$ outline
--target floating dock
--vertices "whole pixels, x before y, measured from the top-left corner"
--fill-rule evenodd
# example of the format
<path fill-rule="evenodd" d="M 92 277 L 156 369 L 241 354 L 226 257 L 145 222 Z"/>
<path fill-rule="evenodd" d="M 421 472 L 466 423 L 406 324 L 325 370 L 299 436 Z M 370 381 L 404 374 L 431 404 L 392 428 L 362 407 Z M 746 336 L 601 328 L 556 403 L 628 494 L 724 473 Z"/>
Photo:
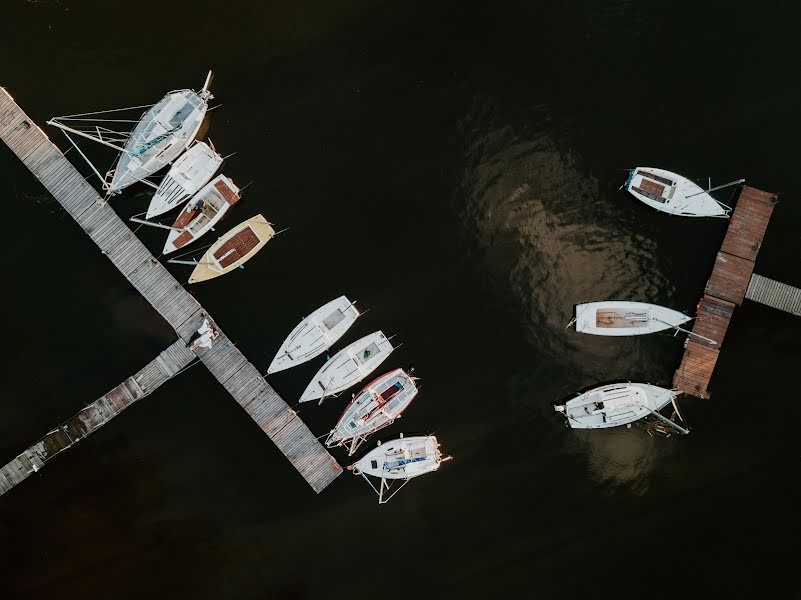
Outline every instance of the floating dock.
<path fill-rule="evenodd" d="M 104 254 L 177 333 L 180 343 L 186 344 L 205 319 L 213 320 L 198 302 L 149 251 L 45 134 L 24 112 L 5 89 L 0 87 L 0 137 L 89 236 Z M 221 384 L 277 446 L 316 492 L 320 492 L 342 472 L 341 467 L 294 412 L 215 323 L 220 335 L 210 350 L 199 350 L 195 354 Z M 19 465 L 15 460 L 26 460 L 38 469 L 44 461 L 35 451 L 30 456 L 25 453 L 10 463 L 15 470 Z"/>
<path fill-rule="evenodd" d="M 706 285 L 704 295 L 699 302 L 692 330 L 696 335 L 687 339 L 681 364 L 674 374 L 673 387 L 686 394 L 706 398 L 711 397 L 708 388 L 735 307 L 741 305 L 751 284 L 755 262 L 777 199 L 776 195 L 744 185 L 741 191 L 737 204 L 710 277 Z M 702 336 L 710 341 L 696 337 Z"/>
<path fill-rule="evenodd" d="M 0 469 L 0 495 L 5 493 L 41 468 L 58 454 L 70 447 L 93 432 L 139 400 L 145 397 L 196 360 L 196 355 L 188 350 L 183 340 L 178 340 L 156 357 L 151 363 L 81 411 L 76 415 L 48 433 L 36 443 Z"/>
<path fill-rule="evenodd" d="M 797 316 L 801 316 L 801 289 L 768 278 L 757 274 L 753 274 L 746 292 L 745 298 Z"/>

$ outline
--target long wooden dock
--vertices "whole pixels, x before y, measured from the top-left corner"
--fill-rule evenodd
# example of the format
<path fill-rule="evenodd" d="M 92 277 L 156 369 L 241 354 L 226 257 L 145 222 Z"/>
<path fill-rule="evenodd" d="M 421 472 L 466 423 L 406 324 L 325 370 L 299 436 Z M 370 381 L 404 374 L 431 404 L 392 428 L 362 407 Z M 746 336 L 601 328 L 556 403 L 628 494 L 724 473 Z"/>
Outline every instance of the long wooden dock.
<path fill-rule="evenodd" d="M 212 319 L 197 301 L 149 251 L 45 134 L 24 112 L 5 89 L 0 87 L 0 137 L 89 236 L 104 254 L 177 333 L 179 340 L 188 341 L 206 318 Z M 342 472 L 342 468 L 299 418 L 264 379 L 258 371 L 215 324 L 221 334 L 211 349 L 199 351 L 197 355 L 207 368 L 278 447 L 316 492 L 320 492 Z"/>
<path fill-rule="evenodd" d="M 705 288 L 705 294 L 699 302 L 692 332 L 707 339 L 694 336 L 688 338 L 681 363 L 674 375 L 673 384 L 675 388 L 684 393 L 705 398 L 711 397 L 708 388 L 735 307 L 742 304 L 751 281 L 756 259 L 777 199 L 775 195 L 745 185 L 740 192 L 738 201 L 712 272 Z"/>
<path fill-rule="evenodd" d="M 198 358 L 187 349 L 184 341 L 179 339 L 155 358 L 151 363 L 97 400 L 86 407 L 73 417 L 49 432 L 40 440 L 0 469 L 0 495 L 5 493 L 37 471 L 57 455 L 86 437 L 136 402 L 148 395 Z"/>

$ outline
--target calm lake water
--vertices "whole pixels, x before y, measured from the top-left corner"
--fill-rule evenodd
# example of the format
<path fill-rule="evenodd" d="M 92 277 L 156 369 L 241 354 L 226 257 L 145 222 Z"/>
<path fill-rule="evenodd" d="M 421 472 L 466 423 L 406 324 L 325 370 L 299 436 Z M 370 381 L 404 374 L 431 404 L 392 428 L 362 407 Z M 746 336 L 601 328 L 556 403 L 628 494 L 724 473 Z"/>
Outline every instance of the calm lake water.
<path fill-rule="evenodd" d="M 250 358 L 264 370 L 286 334 L 310 310 L 344 292 L 371 310 L 345 338 L 350 341 L 379 328 L 404 343 L 384 366 L 415 366 L 423 390 L 403 418 L 379 438 L 434 432 L 454 459 L 380 508 L 365 483 L 347 473 L 317 497 L 267 438 L 203 368 L 191 368 L 0 499 L 1 598 L 782 598 L 801 598 L 799 458 L 801 320 L 751 303 L 737 309 L 711 388 L 714 399 L 681 402 L 694 431 L 685 438 L 652 439 L 640 428 L 585 433 L 566 430 L 551 404 L 599 381 L 626 379 L 669 385 L 682 351 L 681 341 L 667 335 L 609 341 L 564 330 L 576 302 L 613 298 L 648 300 L 693 312 L 727 225 L 721 220 L 682 220 L 657 214 L 618 190 L 628 166 L 657 165 L 719 184 L 739 177 L 781 196 L 757 264 L 758 273 L 801 286 L 799 143 L 801 136 L 801 5 L 674 2 L 193 2 L 7 1 L 1 10 L 0 81 L 40 125 L 50 116 L 155 102 L 171 88 L 200 87 L 209 68 L 217 103 L 208 134 L 223 153 L 237 152 L 225 169 L 238 183 L 254 182 L 226 227 L 261 211 L 285 232 L 241 272 L 191 289 Z M 5 217 L 0 395 L 0 460 L 5 461 L 150 361 L 175 336 L 3 145 L 0 160 Z M 317 361 L 270 378 L 282 396 L 294 402 L 321 363 Z M 317 435 L 330 430 L 345 402 L 341 398 L 299 413 Z M 125 217 L 145 210 L 149 191 L 137 186 L 113 203 Z M 140 229 L 140 237 L 158 255 L 164 232 Z M 184 281 L 188 268 L 169 266 Z"/>

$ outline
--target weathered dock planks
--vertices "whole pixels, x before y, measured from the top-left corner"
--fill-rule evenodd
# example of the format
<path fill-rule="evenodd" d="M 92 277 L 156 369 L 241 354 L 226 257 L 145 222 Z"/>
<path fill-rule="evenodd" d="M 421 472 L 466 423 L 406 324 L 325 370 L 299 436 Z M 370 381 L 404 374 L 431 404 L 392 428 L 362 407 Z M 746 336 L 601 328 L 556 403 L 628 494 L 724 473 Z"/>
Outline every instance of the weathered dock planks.
<path fill-rule="evenodd" d="M 748 299 L 797 316 L 801 316 L 801 289 L 768 278 L 757 274 L 753 274 L 750 281 L 745 297 Z"/>
<path fill-rule="evenodd" d="M 188 341 L 208 314 L 197 301 L 148 250 L 96 191 L 72 165 L 42 131 L 22 110 L 4 88 L 0 88 L 0 137 L 72 217 L 104 254 L 154 308 L 174 328 L 180 340 Z M 222 332 L 211 350 L 197 352 L 199 357 L 208 369 L 278 447 L 316 492 L 320 492 L 341 473 L 342 469 L 306 426 L 263 378 L 258 371 Z"/>
<path fill-rule="evenodd" d="M 186 348 L 186 343 L 179 339 L 155 358 L 151 363 L 69 419 L 48 433 L 36 443 L 0 469 L 0 495 L 5 493 L 39 470 L 54 457 L 98 429 L 133 404 L 148 395 L 198 358 Z"/>
<path fill-rule="evenodd" d="M 693 336 L 687 340 L 682 360 L 674 375 L 673 384 L 675 388 L 684 393 L 705 398 L 711 397 L 708 388 L 735 306 L 741 305 L 751 288 L 754 265 L 777 199 L 775 195 L 745 185 L 740 192 L 739 197 L 711 275 L 705 287 L 705 294 L 699 302 L 692 332 L 713 341 L 712 342 Z"/>

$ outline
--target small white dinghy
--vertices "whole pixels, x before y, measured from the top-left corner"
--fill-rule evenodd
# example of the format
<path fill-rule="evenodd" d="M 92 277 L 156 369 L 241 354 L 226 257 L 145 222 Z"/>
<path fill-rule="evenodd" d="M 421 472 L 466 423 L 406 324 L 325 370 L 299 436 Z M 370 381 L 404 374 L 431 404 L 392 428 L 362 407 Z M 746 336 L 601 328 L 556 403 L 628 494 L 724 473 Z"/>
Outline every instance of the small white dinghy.
<path fill-rule="evenodd" d="M 647 384 L 637 383 L 618 383 L 601 386 L 588 391 L 570 400 L 566 404 L 554 407 L 556 411 L 565 414 L 569 427 L 576 429 L 585 429 L 608 428 L 629 424 L 649 415 L 654 415 L 665 421 L 669 421 L 675 427 L 679 426 L 658 414 L 658 411 L 674 400 L 678 393 L 674 391 Z"/>
<path fill-rule="evenodd" d="M 644 335 L 672 328 L 677 329 L 692 318 L 677 311 L 657 305 L 639 302 L 619 301 L 602 301 L 575 305 L 575 321 L 576 332 L 595 335 L 608 336 L 621 336 Z"/>
<path fill-rule="evenodd" d="M 393 423 L 410 404 L 417 394 L 418 390 L 414 379 L 402 369 L 396 369 L 375 379 L 356 394 L 341 416 L 335 428 L 330 433 L 325 444 L 328 448 L 345 445 L 349 441 L 348 454 L 350 457 L 360 445 L 373 433 Z"/>
<path fill-rule="evenodd" d="M 179 214 L 173 225 L 173 230 L 169 232 L 163 251 L 165 255 L 173 252 L 195 241 L 213 228 L 227 212 L 229 208 L 235 205 L 240 200 L 240 189 L 234 184 L 232 180 L 224 175 L 219 175 L 206 185 L 196 194 Z"/>
<path fill-rule="evenodd" d="M 160 184 L 151 200 L 146 215 L 146 219 L 151 219 L 169 211 L 181 205 L 205 185 L 219 168 L 223 161 L 223 157 L 204 142 L 196 142 L 174 162 L 170 170 Z"/>
<path fill-rule="evenodd" d="M 314 377 L 301 396 L 300 403 L 319 399 L 321 403 L 325 397 L 336 394 L 354 385 L 372 373 L 390 354 L 394 349 L 391 342 L 379 331 L 359 339 L 340 351 L 325 364 Z"/>
<path fill-rule="evenodd" d="M 731 208 L 714 199 L 708 192 L 742 183 L 743 179 L 705 190 L 692 181 L 678 174 L 662 169 L 651 167 L 638 167 L 630 172 L 624 186 L 633 196 L 647 205 L 661 212 L 679 216 L 698 217 L 721 217 L 728 218 Z"/>
<path fill-rule="evenodd" d="M 340 339 L 360 315 L 355 306 L 347 297 L 343 295 L 317 309 L 301 321 L 292 331 L 281 346 L 269 367 L 266 373 L 270 374 L 284 370 L 312 359 L 324 352 Z"/>
<path fill-rule="evenodd" d="M 362 476 L 379 496 L 379 505 L 387 502 L 411 479 L 437 470 L 441 463 L 451 459 L 451 455 L 443 458 L 436 436 L 419 436 L 404 438 L 402 434 L 399 439 L 384 443 L 379 442 L 378 446 L 348 468 L 355 474 Z M 390 490 L 391 482 L 397 480 L 405 481 L 385 499 L 384 494 Z M 377 489 L 367 476 L 371 476 L 380 479 L 380 487 Z"/>

